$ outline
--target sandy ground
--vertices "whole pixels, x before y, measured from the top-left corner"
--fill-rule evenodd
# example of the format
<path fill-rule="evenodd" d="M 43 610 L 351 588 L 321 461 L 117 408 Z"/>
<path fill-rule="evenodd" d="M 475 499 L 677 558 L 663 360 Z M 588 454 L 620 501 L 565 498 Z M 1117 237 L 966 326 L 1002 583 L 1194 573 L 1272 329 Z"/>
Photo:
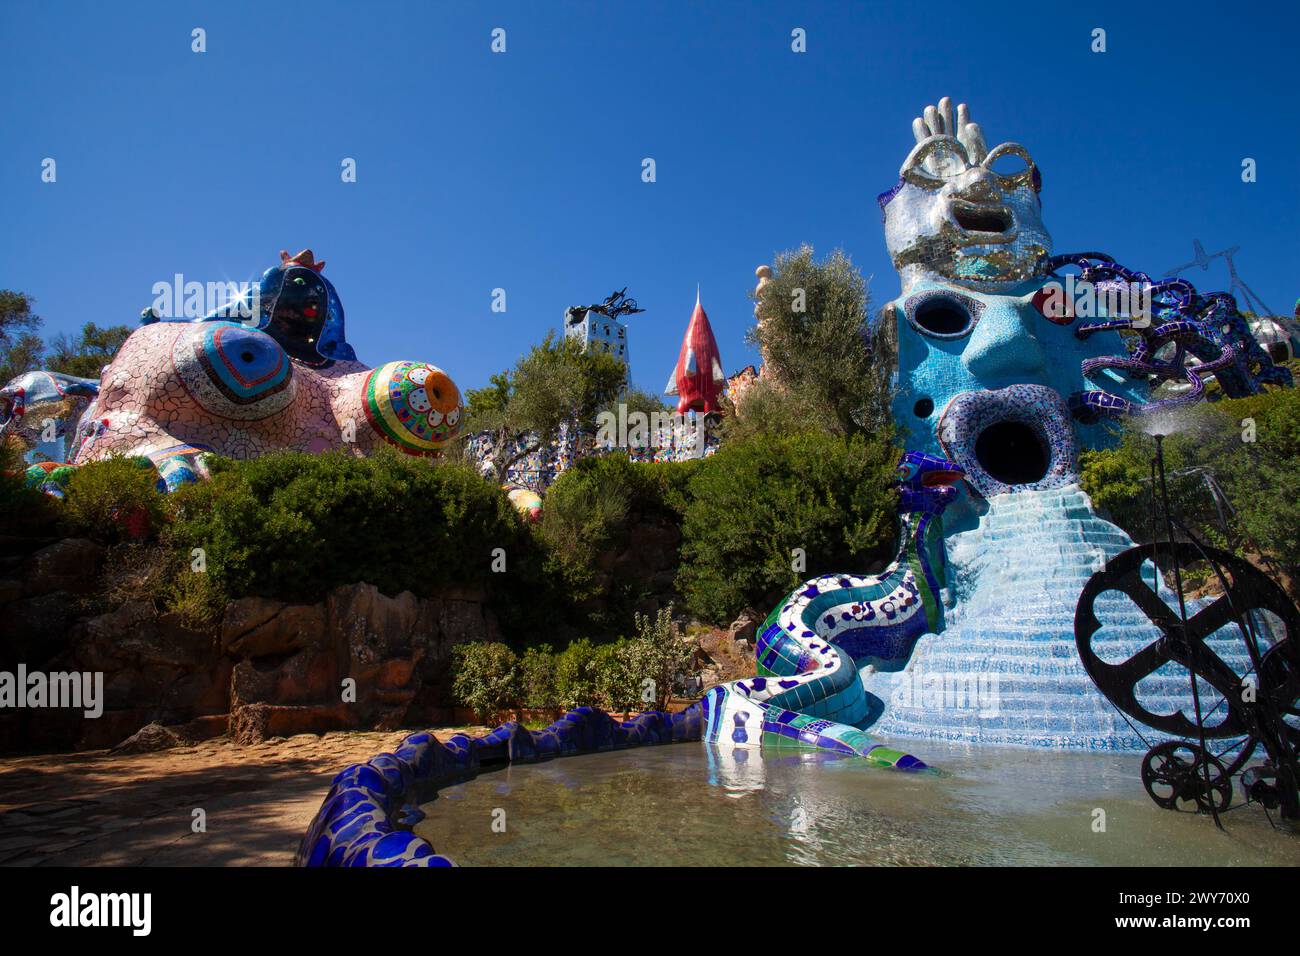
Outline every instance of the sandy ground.
<path fill-rule="evenodd" d="M 341 732 L 322 735 L 305 734 L 246 747 L 221 739 L 150 754 L 114 755 L 106 751 L 0 758 L 0 865 L 177 866 L 199 865 L 288 866 L 310 820 L 322 802 L 332 777 L 345 767 L 394 748 L 407 732 Z M 458 732 L 483 733 L 486 728 L 445 728 L 434 731 L 442 740 Z M 194 832 L 195 811 L 201 809 L 206 817 L 206 832 Z"/>

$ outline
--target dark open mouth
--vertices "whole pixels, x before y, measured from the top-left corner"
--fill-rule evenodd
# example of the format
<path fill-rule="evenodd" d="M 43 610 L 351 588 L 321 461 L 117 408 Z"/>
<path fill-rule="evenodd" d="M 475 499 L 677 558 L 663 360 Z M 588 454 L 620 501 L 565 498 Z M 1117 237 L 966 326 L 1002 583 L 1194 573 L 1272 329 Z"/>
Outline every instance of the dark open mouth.
<path fill-rule="evenodd" d="M 994 479 L 1007 485 L 1026 485 L 1041 481 L 1047 474 L 1050 463 L 1050 454 L 1045 441 L 1037 429 L 1024 422 L 1013 420 L 1006 420 L 989 425 L 977 435 L 973 453 L 981 467 Z"/>
<path fill-rule="evenodd" d="M 952 206 L 953 216 L 959 227 L 969 232 L 1006 233 L 1012 227 L 1012 219 L 1009 210 L 1002 206 L 988 206 L 958 201 L 953 201 Z"/>
<path fill-rule="evenodd" d="M 1066 404 L 1060 394 L 1045 386 L 1021 384 L 997 390 L 964 392 L 950 400 L 937 425 L 937 436 L 946 456 L 965 471 L 965 480 L 984 498 L 1017 490 L 1060 487 L 1077 478 L 1077 450 Z"/>

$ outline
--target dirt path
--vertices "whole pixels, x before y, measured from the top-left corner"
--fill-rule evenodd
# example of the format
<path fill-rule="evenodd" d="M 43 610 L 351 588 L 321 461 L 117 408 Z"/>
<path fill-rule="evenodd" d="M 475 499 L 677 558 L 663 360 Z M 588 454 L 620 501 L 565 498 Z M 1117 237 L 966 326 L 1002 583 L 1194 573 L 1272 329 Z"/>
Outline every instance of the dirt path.
<path fill-rule="evenodd" d="M 410 731 L 306 734 L 244 747 L 223 739 L 148 754 L 114 755 L 106 751 L 0 758 L 0 865 L 255 865 L 290 865 L 301 836 L 323 799 L 332 777 L 346 766 L 394 748 Z M 442 740 L 462 730 L 480 735 L 486 728 L 447 728 L 434 731 Z M 193 832 L 196 809 L 206 815 L 206 832 Z"/>

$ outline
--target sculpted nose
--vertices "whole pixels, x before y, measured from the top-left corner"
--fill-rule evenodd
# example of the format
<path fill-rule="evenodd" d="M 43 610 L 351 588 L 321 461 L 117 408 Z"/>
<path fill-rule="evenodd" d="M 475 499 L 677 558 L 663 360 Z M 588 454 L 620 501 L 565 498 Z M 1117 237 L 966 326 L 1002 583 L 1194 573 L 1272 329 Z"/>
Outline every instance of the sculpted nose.
<path fill-rule="evenodd" d="M 956 192 L 957 197 L 972 202 L 989 202 L 998 200 L 1001 194 L 993 175 L 985 168 L 977 166 L 967 170 L 958 181 Z"/>
<path fill-rule="evenodd" d="M 997 388 L 1019 383 L 1041 383 L 1046 381 L 1047 357 L 1042 345 L 1034 333 L 1028 316 L 1022 316 L 1017 308 L 987 308 L 972 332 L 962 356 L 963 365 L 988 388 Z"/>

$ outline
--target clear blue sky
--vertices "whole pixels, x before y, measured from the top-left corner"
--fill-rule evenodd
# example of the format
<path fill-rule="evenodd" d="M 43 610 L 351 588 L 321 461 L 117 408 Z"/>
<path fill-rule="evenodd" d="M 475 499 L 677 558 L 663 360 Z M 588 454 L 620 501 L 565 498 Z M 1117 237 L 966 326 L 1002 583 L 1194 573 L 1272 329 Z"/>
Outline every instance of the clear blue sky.
<path fill-rule="evenodd" d="M 251 279 L 276 260 L 278 249 L 313 248 L 341 293 L 351 341 L 364 362 L 419 358 L 440 364 L 464 387 L 477 387 L 559 323 L 564 306 L 595 301 L 624 284 L 648 311 L 630 322 L 635 383 L 661 391 L 671 369 L 700 283 L 728 373 L 755 359 L 744 343 L 754 266 L 806 240 L 823 253 L 842 246 L 869 277 L 876 306 L 897 295 L 898 281 L 886 257 L 875 196 L 895 182 L 918 110 L 945 94 L 970 103 L 990 142 L 1021 141 L 1043 170 L 1045 218 L 1059 251 L 1106 250 L 1131 267 L 1159 273 L 1190 258 L 1193 237 L 1213 250 L 1240 243 L 1239 270 L 1273 309 L 1288 312 L 1300 291 L 1300 120 L 1295 5 L 1084 3 L 461 3 L 68 3 L 3 0 L 0 131 L 0 285 L 34 294 L 49 335 L 87 322 L 133 324 L 154 283 L 180 272 L 196 280 Z M 1225 271 L 1190 276 L 1204 290 L 1226 286 Z M 1107 29 L 1108 53 L 1090 53 L 1091 28 Z M 492 28 L 507 29 L 507 53 L 489 52 Z M 58 183 L 40 182 L 42 158 L 57 159 Z M 357 159 L 358 183 L 340 182 L 342 158 Z M 1258 160 L 1258 183 L 1241 183 L 1242 158 Z M 508 313 L 490 312 L 492 288 L 507 289 Z M 208 53 L 190 52 L 193 27 L 206 28 Z M 807 54 L 790 52 L 792 28 L 807 30 Z M 658 182 L 641 183 L 641 160 L 655 158 Z"/>

